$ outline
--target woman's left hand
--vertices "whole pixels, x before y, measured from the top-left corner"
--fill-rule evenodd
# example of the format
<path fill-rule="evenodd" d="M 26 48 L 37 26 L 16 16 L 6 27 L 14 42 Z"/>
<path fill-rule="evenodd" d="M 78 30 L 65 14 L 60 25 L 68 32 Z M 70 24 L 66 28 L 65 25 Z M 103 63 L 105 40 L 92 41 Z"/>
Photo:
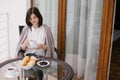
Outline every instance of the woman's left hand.
<path fill-rule="evenodd" d="M 37 44 L 37 47 L 34 49 L 42 49 L 46 50 L 47 49 L 47 45 L 43 44 Z"/>

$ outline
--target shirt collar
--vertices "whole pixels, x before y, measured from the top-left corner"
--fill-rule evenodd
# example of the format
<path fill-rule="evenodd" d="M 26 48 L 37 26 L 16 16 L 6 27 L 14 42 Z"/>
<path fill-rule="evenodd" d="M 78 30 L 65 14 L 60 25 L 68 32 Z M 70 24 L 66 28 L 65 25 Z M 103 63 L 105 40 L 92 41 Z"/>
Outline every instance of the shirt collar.
<path fill-rule="evenodd" d="M 31 27 L 32 31 L 38 30 L 38 27 L 36 30 L 33 26 Z"/>
<path fill-rule="evenodd" d="M 36 30 L 32 25 L 31 29 L 34 31 L 39 29 L 43 27 L 42 26 L 37 28 Z"/>

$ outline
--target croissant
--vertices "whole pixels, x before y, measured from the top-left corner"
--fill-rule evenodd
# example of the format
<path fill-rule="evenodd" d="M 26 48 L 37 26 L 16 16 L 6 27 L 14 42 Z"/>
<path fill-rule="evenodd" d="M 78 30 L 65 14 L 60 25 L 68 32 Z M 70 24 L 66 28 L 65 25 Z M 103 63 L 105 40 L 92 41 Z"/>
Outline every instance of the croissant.
<path fill-rule="evenodd" d="M 21 62 L 20 64 L 23 66 L 26 66 L 35 65 L 37 58 L 33 56 L 29 57 L 30 56 L 25 56 Z"/>
<path fill-rule="evenodd" d="M 36 57 L 32 56 L 30 57 L 30 61 L 36 61 L 38 59 Z"/>
<path fill-rule="evenodd" d="M 21 62 L 20 64 L 23 66 L 26 66 L 27 63 L 22 61 Z"/>
<path fill-rule="evenodd" d="M 23 66 L 26 66 L 30 59 L 30 57 L 29 56 L 25 56 L 21 62 L 20 64 Z"/>
<path fill-rule="evenodd" d="M 29 56 L 25 56 L 23 59 L 23 61 L 27 62 L 31 59 L 30 58 Z"/>
<path fill-rule="evenodd" d="M 33 56 L 31 56 L 29 62 L 28 61 L 27 66 L 30 65 L 35 65 L 35 61 L 36 63 L 37 58 Z"/>
<path fill-rule="evenodd" d="M 35 65 L 35 61 L 31 61 L 27 63 L 27 66 L 34 65 Z"/>

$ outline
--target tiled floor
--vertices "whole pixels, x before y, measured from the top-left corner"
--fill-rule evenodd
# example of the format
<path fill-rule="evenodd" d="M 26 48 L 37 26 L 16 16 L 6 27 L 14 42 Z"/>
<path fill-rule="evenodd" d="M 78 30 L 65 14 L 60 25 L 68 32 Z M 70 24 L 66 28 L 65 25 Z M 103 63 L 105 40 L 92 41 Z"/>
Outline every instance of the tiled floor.
<path fill-rule="evenodd" d="M 77 79 L 77 74 L 74 74 L 73 80 L 84 80 L 84 77 L 78 78 Z"/>

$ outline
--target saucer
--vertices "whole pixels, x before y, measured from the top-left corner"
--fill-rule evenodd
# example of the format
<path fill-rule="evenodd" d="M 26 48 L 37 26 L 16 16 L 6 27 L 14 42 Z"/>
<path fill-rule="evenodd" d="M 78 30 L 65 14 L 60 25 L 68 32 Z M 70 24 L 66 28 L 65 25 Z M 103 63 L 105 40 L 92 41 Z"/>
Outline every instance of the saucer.
<path fill-rule="evenodd" d="M 3 75 L 7 78 L 14 78 L 18 76 L 19 76 L 19 72 L 17 70 L 15 74 L 8 74 L 7 72 Z"/>

